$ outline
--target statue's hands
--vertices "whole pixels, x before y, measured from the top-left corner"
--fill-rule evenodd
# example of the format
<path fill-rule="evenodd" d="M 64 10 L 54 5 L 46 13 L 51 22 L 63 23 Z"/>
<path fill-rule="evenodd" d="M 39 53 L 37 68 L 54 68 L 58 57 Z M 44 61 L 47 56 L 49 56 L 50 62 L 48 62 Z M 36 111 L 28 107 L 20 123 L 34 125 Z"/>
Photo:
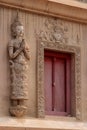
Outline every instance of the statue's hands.
<path fill-rule="evenodd" d="M 24 49 L 25 49 L 25 45 L 24 38 L 21 44 L 21 48 Z"/>
<path fill-rule="evenodd" d="M 25 46 L 25 50 L 29 52 L 30 50 L 27 44 Z"/>
<path fill-rule="evenodd" d="M 23 40 L 21 46 L 22 47 L 24 51 L 29 51 L 29 47 L 28 46 L 25 42 L 23 38 Z"/>

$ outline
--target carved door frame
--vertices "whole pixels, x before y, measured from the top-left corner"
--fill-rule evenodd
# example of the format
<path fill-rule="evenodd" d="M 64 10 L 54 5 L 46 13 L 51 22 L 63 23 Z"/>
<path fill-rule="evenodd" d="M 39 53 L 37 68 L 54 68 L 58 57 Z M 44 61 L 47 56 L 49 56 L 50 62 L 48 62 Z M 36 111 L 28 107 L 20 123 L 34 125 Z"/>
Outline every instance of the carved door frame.
<path fill-rule="evenodd" d="M 71 70 L 71 76 L 72 80 L 71 81 L 72 89 L 74 89 L 74 91 L 72 97 L 72 112 L 76 114 L 73 114 L 76 119 L 80 119 L 80 121 L 82 116 L 81 107 L 81 51 L 80 47 L 67 45 L 63 44 L 61 44 L 57 42 L 42 41 L 41 39 L 38 39 L 37 44 L 38 44 L 37 47 L 38 47 L 37 50 L 37 116 L 40 118 L 44 118 L 45 116 L 45 104 L 44 87 L 44 49 L 52 50 L 54 51 L 70 53 L 72 57 Z"/>

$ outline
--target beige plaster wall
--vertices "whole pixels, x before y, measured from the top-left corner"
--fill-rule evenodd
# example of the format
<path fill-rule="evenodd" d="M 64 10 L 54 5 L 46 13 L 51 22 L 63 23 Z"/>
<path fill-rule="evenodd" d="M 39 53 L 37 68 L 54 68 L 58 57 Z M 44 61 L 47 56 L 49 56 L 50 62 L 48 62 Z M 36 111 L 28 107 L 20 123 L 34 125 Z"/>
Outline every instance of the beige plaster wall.
<path fill-rule="evenodd" d="M 87 2 L 87 0 L 76 0 L 82 2 Z"/>
<path fill-rule="evenodd" d="M 39 34 L 41 30 L 42 31 L 45 32 L 45 28 L 46 29 L 44 24 L 47 19 L 51 20 L 54 18 L 45 16 L 29 13 L 30 12 L 25 12 L 19 11 L 19 16 L 24 26 L 25 30 L 25 36 L 26 40 L 29 45 L 30 48 L 31 58 L 29 65 L 29 87 L 28 91 L 29 91 L 28 110 L 27 116 L 32 117 L 36 117 L 36 89 L 37 91 L 36 84 L 36 71 L 37 54 L 36 56 L 37 48 L 37 35 L 35 34 Z M 7 46 L 10 39 L 10 26 L 12 22 L 16 15 L 16 10 L 7 8 L 0 7 L 0 116 L 9 116 L 9 111 L 10 101 L 9 97 L 10 93 L 10 77 L 9 70 L 8 57 Z M 81 85 L 82 99 L 81 104 L 82 102 L 82 114 L 83 120 L 87 120 L 87 111 L 86 113 L 87 107 L 87 65 L 87 60 L 86 62 L 87 54 L 87 31 L 87 25 L 79 23 L 71 22 L 58 19 L 55 20 L 59 21 L 63 26 L 67 26 L 68 30 L 68 42 L 64 44 L 82 47 L 81 48 Z"/>

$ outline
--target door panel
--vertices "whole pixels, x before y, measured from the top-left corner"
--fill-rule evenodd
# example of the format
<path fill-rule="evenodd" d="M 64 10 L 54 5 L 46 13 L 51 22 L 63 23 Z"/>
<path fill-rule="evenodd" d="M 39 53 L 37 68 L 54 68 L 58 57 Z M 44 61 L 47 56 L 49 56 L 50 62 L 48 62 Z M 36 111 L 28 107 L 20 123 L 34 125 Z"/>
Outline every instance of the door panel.
<path fill-rule="evenodd" d="M 70 70 L 71 70 L 70 58 L 68 58 L 66 64 L 66 101 L 67 107 L 66 105 L 66 110 L 70 115 L 70 107 L 71 101 L 70 103 L 71 99 L 70 101 L 71 90 L 70 85 L 71 87 L 70 83 L 71 85 L 71 74 Z"/>
<path fill-rule="evenodd" d="M 66 87 L 65 82 L 65 60 L 56 58 L 55 61 L 54 65 L 55 71 L 54 69 L 55 83 L 55 99 L 54 103 L 55 101 L 54 105 L 55 109 L 53 110 L 60 112 L 65 112 L 65 99 L 66 101 L 65 96 L 65 85 Z"/>
<path fill-rule="evenodd" d="M 52 59 L 49 57 L 45 57 L 45 61 L 44 70 L 45 70 L 44 73 L 44 77 L 45 91 L 45 110 L 48 111 L 52 111 Z"/>
<path fill-rule="evenodd" d="M 44 64 L 44 77 L 45 93 L 45 108 L 46 114 L 51 115 L 66 115 L 70 114 L 70 90 L 71 92 L 70 88 L 71 80 L 70 82 L 71 78 L 71 70 L 70 72 L 71 66 L 71 56 L 68 54 L 63 53 L 59 53 L 53 52 L 51 54 L 51 51 L 45 51 Z"/>

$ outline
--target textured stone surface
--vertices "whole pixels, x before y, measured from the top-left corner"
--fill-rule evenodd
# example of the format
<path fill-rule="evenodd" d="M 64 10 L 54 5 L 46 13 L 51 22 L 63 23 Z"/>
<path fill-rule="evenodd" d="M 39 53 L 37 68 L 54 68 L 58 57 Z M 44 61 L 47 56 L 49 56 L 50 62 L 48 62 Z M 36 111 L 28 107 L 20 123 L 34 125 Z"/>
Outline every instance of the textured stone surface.
<path fill-rule="evenodd" d="M 11 95 L 10 93 L 11 102 L 10 113 L 14 116 L 18 117 L 23 116 L 26 112 L 27 108 L 25 103 L 23 102 L 28 99 L 28 73 L 27 75 L 28 69 L 28 60 L 30 60 L 29 48 L 26 42 L 25 43 L 24 34 L 24 28 L 20 21 L 19 22 L 18 13 L 14 21 L 11 26 L 11 30 L 12 38 L 8 45 L 9 60 L 10 68 L 10 74 L 11 86 L 10 84 L 11 90 Z"/>

